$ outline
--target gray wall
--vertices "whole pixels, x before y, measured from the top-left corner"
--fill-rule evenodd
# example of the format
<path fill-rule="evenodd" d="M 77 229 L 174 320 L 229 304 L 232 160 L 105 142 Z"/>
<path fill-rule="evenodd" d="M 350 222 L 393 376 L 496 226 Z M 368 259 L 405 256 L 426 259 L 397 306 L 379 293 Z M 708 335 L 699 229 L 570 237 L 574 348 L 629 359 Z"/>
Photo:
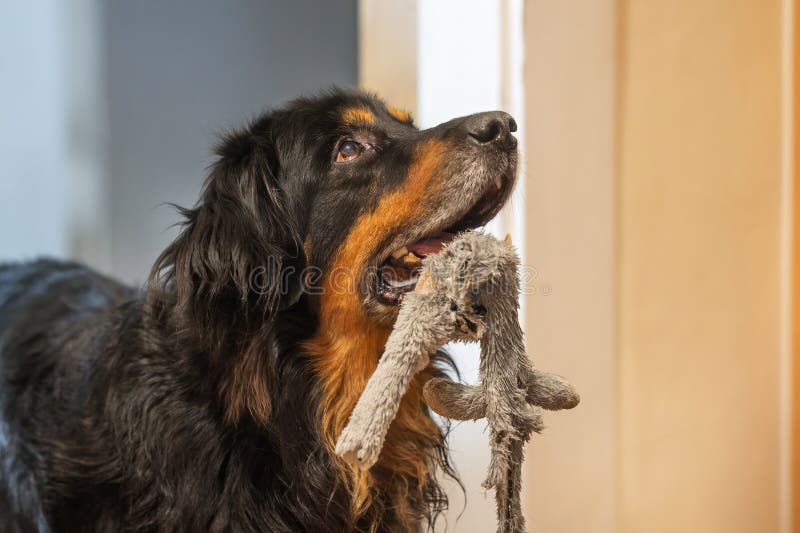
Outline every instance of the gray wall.
<path fill-rule="evenodd" d="M 162 205 L 166 201 L 188 206 L 195 202 L 211 157 L 215 135 L 227 127 L 239 125 L 267 107 L 276 105 L 301 93 L 312 92 L 332 84 L 353 85 L 357 82 L 357 17 L 355 0 L 250 1 L 172 0 L 168 2 L 146 1 L 112 1 L 105 6 L 107 92 L 110 124 L 110 195 L 111 271 L 124 279 L 141 283 L 159 251 L 175 236 L 177 229 L 169 227 L 178 220 L 172 208 Z"/>
<path fill-rule="evenodd" d="M 61 171 L 68 163 L 68 144 L 67 81 L 61 60 L 63 47 L 68 38 L 58 0 L 43 0 L 38 2 L 0 2 L 0 129 L 0 249 L 0 261 L 12 259 L 27 259 L 41 254 L 62 255 L 68 252 L 67 206 L 65 201 L 68 189 L 67 182 Z"/>

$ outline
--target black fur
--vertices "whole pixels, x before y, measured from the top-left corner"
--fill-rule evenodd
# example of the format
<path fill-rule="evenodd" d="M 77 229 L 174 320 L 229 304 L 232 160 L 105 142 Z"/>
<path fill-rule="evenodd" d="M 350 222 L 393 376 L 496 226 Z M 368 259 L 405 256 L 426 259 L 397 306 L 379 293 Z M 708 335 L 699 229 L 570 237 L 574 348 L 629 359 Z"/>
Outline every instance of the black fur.
<path fill-rule="evenodd" d="M 372 506 L 360 516 L 352 517 L 350 495 L 318 429 L 316 381 L 300 344 L 316 330 L 317 300 L 302 290 L 301 268 L 314 266 L 324 271 L 357 216 L 399 185 L 420 131 L 388 117 L 381 102 L 360 92 L 336 91 L 319 98 L 300 100 L 263 116 L 244 129 L 225 136 L 197 207 L 184 210 L 183 231 L 157 261 L 149 284 L 138 292 L 77 264 L 47 260 L 0 266 L 0 531 L 185 531 L 282 532 L 394 531 L 404 527 L 378 481 Z M 330 164 L 343 128 L 336 118 L 341 108 L 363 103 L 378 114 L 379 124 L 373 129 L 387 148 L 383 162 L 358 173 Z M 424 481 L 425 502 L 415 502 L 417 514 L 431 522 L 446 505 L 444 493 L 432 478 Z M 432 467 L 453 475 L 442 441 L 432 453 Z"/>

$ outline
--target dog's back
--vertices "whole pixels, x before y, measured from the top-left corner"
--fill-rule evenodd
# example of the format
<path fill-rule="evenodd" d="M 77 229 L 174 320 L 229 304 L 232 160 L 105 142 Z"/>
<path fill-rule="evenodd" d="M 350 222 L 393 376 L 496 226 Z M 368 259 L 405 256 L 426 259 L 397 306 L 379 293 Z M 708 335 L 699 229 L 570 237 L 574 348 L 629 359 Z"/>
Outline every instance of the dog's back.
<path fill-rule="evenodd" d="M 88 384 L 89 376 L 81 372 L 92 367 L 87 361 L 97 352 L 88 346 L 99 341 L 96 335 L 98 328 L 91 327 L 92 321 L 102 320 L 104 310 L 134 296 L 132 290 L 81 265 L 50 260 L 39 260 L 34 262 L 0 265 L 0 511 L 0 530 L 48 531 L 42 507 L 43 496 L 37 488 L 45 477 L 46 460 L 35 445 L 58 433 L 71 431 L 68 420 L 80 420 L 80 416 L 64 416 L 66 411 L 76 408 L 74 400 Z"/>
<path fill-rule="evenodd" d="M 55 322 L 63 326 L 85 317 L 89 313 L 105 309 L 133 296 L 133 290 L 78 263 L 45 259 L 41 259 L 33 262 L 0 264 L 0 341 L 5 345 L 8 341 L 6 336 L 10 330 L 27 330 L 29 335 L 52 331 L 52 325 L 45 322 Z"/>

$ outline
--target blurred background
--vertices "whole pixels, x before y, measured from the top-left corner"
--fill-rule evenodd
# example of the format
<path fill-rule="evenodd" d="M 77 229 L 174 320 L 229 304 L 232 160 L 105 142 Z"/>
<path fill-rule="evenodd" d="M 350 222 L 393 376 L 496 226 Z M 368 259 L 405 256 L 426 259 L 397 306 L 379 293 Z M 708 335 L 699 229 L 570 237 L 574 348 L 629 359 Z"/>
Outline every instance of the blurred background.
<path fill-rule="evenodd" d="M 193 205 L 202 184 L 216 134 L 286 100 L 336 84 L 374 89 L 394 105 L 411 110 L 424 128 L 459 115 L 499 108 L 511 112 L 519 122 L 523 164 L 518 191 L 490 229 L 500 234 L 511 232 L 529 270 L 523 304 L 528 346 L 536 366 L 568 376 L 583 395 L 575 411 L 546 415 L 547 430 L 529 445 L 525 487 L 526 516 L 534 532 L 800 532 L 800 443 L 793 430 L 800 405 L 799 300 L 800 200 L 795 148 L 800 117 L 795 73 L 800 65 L 794 0 L 229 0 L 32 0 L 0 3 L 0 262 L 46 255 L 75 258 L 132 283 L 141 284 L 158 252 L 175 236 L 176 213 L 164 202 Z M 494 531 L 494 501 L 480 488 L 488 458 L 483 422 L 456 425 L 451 443 L 468 495 L 452 486 L 448 531 Z M 454 347 L 467 379 L 475 379 L 477 356 L 470 348 Z"/>

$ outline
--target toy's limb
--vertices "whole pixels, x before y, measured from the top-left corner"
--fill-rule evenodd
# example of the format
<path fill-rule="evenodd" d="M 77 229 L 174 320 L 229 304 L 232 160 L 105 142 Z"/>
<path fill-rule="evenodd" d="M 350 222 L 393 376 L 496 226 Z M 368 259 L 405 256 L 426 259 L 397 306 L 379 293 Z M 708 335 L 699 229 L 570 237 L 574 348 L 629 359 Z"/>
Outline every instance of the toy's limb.
<path fill-rule="evenodd" d="M 580 401 L 580 397 L 575 388 L 564 378 L 556 374 L 540 371 L 534 368 L 528 378 L 526 399 L 528 403 L 549 410 L 554 410 L 571 409 L 578 405 Z"/>
<path fill-rule="evenodd" d="M 337 440 L 336 453 L 352 464 L 366 469 L 372 466 L 377 460 L 390 425 L 396 416 L 402 397 L 414 375 L 428 364 L 430 354 L 447 342 L 453 333 L 456 321 L 456 315 L 449 298 L 439 292 L 425 293 L 414 292 L 407 294 L 394 328 L 387 342 L 384 353 L 352 413 L 347 425 Z"/>
<path fill-rule="evenodd" d="M 428 406 L 435 412 L 443 417 L 456 420 L 476 420 L 486 417 L 486 398 L 484 388 L 479 385 L 469 385 L 458 383 L 446 378 L 432 378 L 426 382 L 423 391 L 424 398 Z"/>
<path fill-rule="evenodd" d="M 509 465 L 505 479 L 495 486 L 496 490 L 498 529 L 498 533 L 525 533 L 524 517 L 521 506 L 521 488 L 522 480 L 521 469 L 524 458 L 522 441 L 514 441 L 510 447 Z M 488 481 L 482 486 L 489 488 Z"/>
<path fill-rule="evenodd" d="M 446 378 L 434 378 L 425 383 L 423 394 L 426 402 L 431 409 L 442 417 L 458 420 L 477 420 L 486 416 L 486 394 L 482 385 L 469 385 L 458 383 Z M 570 409 L 576 406 L 580 400 L 579 395 L 571 384 L 560 376 L 553 374 L 532 369 L 527 381 L 527 390 L 526 399 L 529 404 L 552 410 Z"/>

